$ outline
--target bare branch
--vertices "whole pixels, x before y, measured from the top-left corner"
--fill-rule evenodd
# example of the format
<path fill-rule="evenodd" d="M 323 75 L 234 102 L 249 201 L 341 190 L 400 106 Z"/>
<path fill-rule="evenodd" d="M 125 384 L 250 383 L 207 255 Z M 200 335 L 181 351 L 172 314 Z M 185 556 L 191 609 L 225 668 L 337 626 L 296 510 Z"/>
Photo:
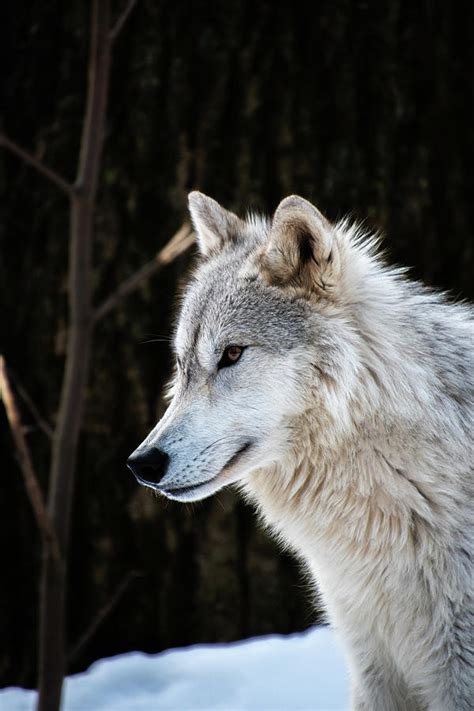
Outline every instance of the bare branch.
<path fill-rule="evenodd" d="M 132 570 L 126 575 L 113 594 L 106 603 L 99 611 L 89 626 L 73 647 L 68 656 L 68 663 L 74 660 L 94 635 L 100 626 L 111 613 L 125 593 L 132 581 L 144 574 L 139 571 Z"/>
<path fill-rule="evenodd" d="M 4 358 L 0 354 L 0 395 L 3 401 L 17 452 L 20 468 L 22 472 L 27 493 L 35 515 L 38 526 L 57 563 L 61 564 L 61 556 L 56 536 L 46 509 L 42 493 L 33 466 L 29 450 L 24 436 L 19 413 L 13 392 L 10 385 Z"/>
<path fill-rule="evenodd" d="M 20 382 L 16 374 L 10 370 L 10 376 L 19 394 L 29 409 L 38 427 L 47 435 L 49 439 L 53 439 L 53 429 L 49 422 L 41 415 L 37 407 L 29 394 Z"/>
<path fill-rule="evenodd" d="M 83 123 L 74 193 L 70 202 L 68 286 L 69 325 L 67 341 L 67 352 L 57 418 L 53 440 L 48 495 L 48 509 L 61 550 L 67 551 L 70 530 L 79 437 L 82 422 L 92 343 L 93 314 L 91 308 L 92 255 L 96 201 L 103 146 L 111 59 L 109 34 L 110 22 L 110 0 L 93 0 L 91 4 L 88 76 L 85 113 Z M 60 575 L 49 556 L 43 554 L 43 561 L 40 594 L 40 619 L 38 665 L 38 711 L 50 711 L 60 708 L 62 682 L 66 669 L 65 638 L 65 575 Z"/>
<path fill-rule="evenodd" d="M 33 167 L 41 174 L 46 177 L 70 198 L 74 193 L 74 189 L 72 185 L 56 172 L 48 167 L 43 162 L 11 140 L 4 134 L 0 134 L 0 146 L 2 146 L 23 160 L 27 164 Z"/>
<path fill-rule="evenodd" d="M 129 0 L 127 4 L 122 12 L 117 19 L 114 25 L 109 32 L 109 39 L 112 44 L 115 41 L 121 32 L 129 16 L 134 8 L 136 4 L 137 0 Z"/>
<path fill-rule="evenodd" d="M 97 322 L 112 311 L 123 299 L 143 285 L 146 281 L 163 267 L 171 262 L 186 251 L 194 243 L 194 235 L 190 224 L 185 222 L 170 240 L 156 255 L 154 259 L 143 266 L 122 283 L 115 292 L 104 301 L 96 310 L 94 316 L 95 323 Z"/>

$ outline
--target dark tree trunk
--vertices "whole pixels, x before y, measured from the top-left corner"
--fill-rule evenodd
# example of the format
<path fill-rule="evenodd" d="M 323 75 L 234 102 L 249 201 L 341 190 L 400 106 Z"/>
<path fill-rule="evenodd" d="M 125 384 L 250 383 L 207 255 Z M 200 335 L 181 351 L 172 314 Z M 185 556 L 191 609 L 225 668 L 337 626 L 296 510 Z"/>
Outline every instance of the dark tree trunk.
<path fill-rule="evenodd" d="M 95 0 L 92 7 L 91 36 L 87 102 L 81 145 L 78 172 L 71 203 L 69 247 L 69 324 L 65 370 L 57 422 L 54 434 L 48 498 L 48 510 L 62 555 L 63 565 L 58 565 L 48 547 L 44 547 L 40 599 L 39 668 L 39 711 L 59 710 L 63 677 L 66 670 L 65 611 L 66 589 L 66 567 L 78 442 L 87 387 L 93 325 L 91 259 L 94 230 L 95 207 L 105 124 L 110 62 L 110 23 L 109 0 Z"/>

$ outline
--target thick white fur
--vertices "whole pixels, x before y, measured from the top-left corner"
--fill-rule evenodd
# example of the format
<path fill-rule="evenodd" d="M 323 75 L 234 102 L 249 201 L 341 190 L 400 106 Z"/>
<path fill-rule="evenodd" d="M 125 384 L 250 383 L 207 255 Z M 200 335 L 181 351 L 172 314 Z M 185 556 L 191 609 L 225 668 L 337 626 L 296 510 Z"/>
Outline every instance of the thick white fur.
<path fill-rule="evenodd" d="M 302 198 L 292 197 L 282 202 L 271 224 L 252 218 L 245 223 L 196 192 L 189 199 L 205 262 L 200 266 L 186 296 L 177 329 L 176 349 L 181 361 L 169 411 L 137 451 L 156 446 L 169 454 L 171 466 L 156 488 L 169 497 L 183 501 L 200 499 L 235 481 L 281 541 L 305 562 L 321 593 L 330 620 L 346 645 L 353 685 L 353 708 L 359 711 L 467 711 L 474 708 L 473 476 L 474 378 L 472 311 L 406 279 L 402 270 L 388 269 L 378 254 L 376 244 L 345 222 L 333 226 Z M 238 365 L 220 371 L 217 362 L 229 342 L 248 346 Z M 250 439 L 253 446 L 234 462 L 231 455 Z"/>
<path fill-rule="evenodd" d="M 241 486 L 281 541 L 305 561 L 319 588 L 330 619 L 347 648 L 353 683 L 353 709 L 376 711 L 424 709 L 431 711 L 466 711 L 474 708 L 473 463 L 473 321 L 467 308 L 445 304 L 442 298 L 406 281 L 400 271 L 386 269 L 375 252 L 375 245 L 346 223 L 338 224 L 334 233 L 341 253 L 342 270 L 336 297 L 315 299 L 315 309 L 332 319 L 346 347 L 340 349 L 333 374 L 306 384 L 304 412 L 291 422 L 291 444 L 284 459 L 268 469 L 252 473 Z M 457 346 L 463 351 L 464 368 L 458 368 Z"/>

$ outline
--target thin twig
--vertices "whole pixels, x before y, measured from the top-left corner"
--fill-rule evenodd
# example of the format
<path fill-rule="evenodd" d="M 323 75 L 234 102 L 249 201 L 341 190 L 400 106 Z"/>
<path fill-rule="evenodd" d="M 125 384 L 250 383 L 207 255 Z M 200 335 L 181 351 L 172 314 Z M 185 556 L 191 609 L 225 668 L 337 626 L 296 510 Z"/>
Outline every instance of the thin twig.
<path fill-rule="evenodd" d="M 7 417 L 15 444 L 19 462 L 28 496 L 34 512 L 38 526 L 48 545 L 56 562 L 61 564 L 61 556 L 56 536 L 46 509 L 44 500 L 32 462 L 30 454 L 24 435 L 20 417 L 13 392 L 10 385 L 4 358 L 0 354 L 0 395 L 5 407 Z"/>
<path fill-rule="evenodd" d="M 134 8 L 136 4 L 137 0 L 129 0 L 129 1 L 122 12 L 117 19 L 114 25 L 109 32 L 109 39 L 112 43 L 115 41 L 122 30 L 130 14 Z"/>
<path fill-rule="evenodd" d="M 125 593 L 132 581 L 137 578 L 143 576 L 142 572 L 134 570 L 129 572 L 118 586 L 113 594 L 106 603 L 99 611 L 92 621 L 88 628 L 74 645 L 68 656 L 69 665 L 80 653 L 97 631 L 100 626 L 111 613 Z"/>
<path fill-rule="evenodd" d="M 47 420 L 42 415 L 29 394 L 20 382 L 16 374 L 12 373 L 10 368 L 10 376 L 19 394 L 29 409 L 38 427 L 47 435 L 49 439 L 53 439 L 53 428 Z"/>
<path fill-rule="evenodd" d="M 143 266 L 123 282 L 114 293 L 107 298 L 96 310 L 94 316 L 95 323 L 111 312 L 126 296 L 135 291 L 146 281 L 163 267 L 171 262 L 186 251 L 194 243 L 194 234 L 189 223 L 184 223 L 181 227 L 170 240 L 156 255 L 154 259 Z"/>
<path fill-rule="evenodd" d="M 74 194 L 74 189 L 72 185 L 56 172 L 47 166 L 40 160 L 11 140 L 4 134 L 0 134 L 0 146 L 2 146 L 23 160 L 24 162 L 33 167 L 40 173 L 48 179 L 70 197 Z"/>

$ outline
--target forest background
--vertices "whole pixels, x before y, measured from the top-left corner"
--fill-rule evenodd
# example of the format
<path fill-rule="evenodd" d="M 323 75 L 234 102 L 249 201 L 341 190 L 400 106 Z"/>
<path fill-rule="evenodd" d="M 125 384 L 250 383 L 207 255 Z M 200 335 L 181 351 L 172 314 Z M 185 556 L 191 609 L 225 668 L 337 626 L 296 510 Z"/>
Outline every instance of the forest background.
<path fill-rule="evenodd" d="M 93 217 L 92 270 L 93 304 L 98 306 L 159 253 L 187 220 L 186 193 L 199 188 L 235 211 L 272 211 L 283 196 L 295 192 L 313 201 L 331 220 L 349 214 L 385 235 L 384 243 L 391 261 L 412 266 L 412 275 L 462 298 L 474 298 L 473 185 L 474 145 L 474 5 L 470 2 L 325 0 L 298 7 L 298 3 L 137 0 L 113 40 L 103 145 Z M 317 620 L 309 588 L 295 561 L 280 551 L 258 525 L 253 512 L 229 490 L 193 508 L 163 501 L 137 485 L 124 462 L 164 410 L 162 394 L 173 363 L 170 345 L 176 299 L 193 259 L 193 248 L 182 249 L 117 303 L 95 325 L 84 398 L 67 549 L 66 669 L 69 674 L 84 669 L 95 659 L 134 649 L 150 652 L 197 642 L 228 641 L 252 635 L 300 630 Z M 21 418 L 22 428 L 41 490 L 48 496 L 52 433 L 56 425 L 68 342 L 68 258 L 70 206 L 62 190 L 33 164 L 45 165 L 72 185 L 83 131 L 91 37 L 91 5 L 77 0 L 34 3 L 17 0 L 0 8 L 0 132 L 34 158 L 30 163 L 5 145 L 0 150 L 0 345 Z M 7 417 L 0 409 L 1 472 L 0 525 L 2 576 L 0 595 L 0 685 L 36 685 L 41 537 L 24 483 Z M 110 17 L 120 18 L 128 3 L 112 2 Z"/>

